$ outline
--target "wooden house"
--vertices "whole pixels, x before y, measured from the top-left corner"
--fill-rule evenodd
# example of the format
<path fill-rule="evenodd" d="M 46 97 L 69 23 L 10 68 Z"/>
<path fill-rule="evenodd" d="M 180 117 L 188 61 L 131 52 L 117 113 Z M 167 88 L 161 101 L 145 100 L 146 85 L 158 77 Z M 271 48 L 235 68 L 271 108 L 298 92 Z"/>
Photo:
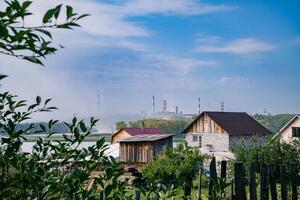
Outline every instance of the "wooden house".
<path fill-rule="evenodd" d="M 246 144 L 251 141 L 254 137 L 263 136 L 271 134 L 271 132 L 266 128 L 245 112 L 202 112 L 183 132 L 186 136 L 187 143 L 191 146 L 201 148 L 205 148 L 210 151 L 214 152 L 223 151 L 228 151 L 230 148 L 243 142 Z M 262 141 L 264 138 L 260 137 Z"/>
<path fill-rule="evenodd" d="M 126 138 L 125 138 L 119 141 L 120 147 L 119 159 L 125 163 L 129 164 L 140 165 L 147 163 L 153 160 L 154 157 L 162 153 L 165 148 L 172 148 L 173 146 L 173 136 L 175 135 L 167 134 L 143 134 L 139 135 L 133 136 Z"/>
<path fill-rule="evenodd" d="M 159 128 L 135 128 L 127 127 L 119 130 L 115 133 L 112 136 L 111 140 L 111 144 L 114 144 L 118 142 L 119 140 L 133 136 L 149 134 L 155 134 L 153 135 L 160 134 L 164 134 L 164 132 Z"/>
<path fill-rule="evenodd" d="M 275 139 L 279 139 L 280 141 L 289 143 L 293 141 L 295 139 L 300 139 L 300 115 L 295 115 L 290 121 L 285 124 L 273 138 Z"/>

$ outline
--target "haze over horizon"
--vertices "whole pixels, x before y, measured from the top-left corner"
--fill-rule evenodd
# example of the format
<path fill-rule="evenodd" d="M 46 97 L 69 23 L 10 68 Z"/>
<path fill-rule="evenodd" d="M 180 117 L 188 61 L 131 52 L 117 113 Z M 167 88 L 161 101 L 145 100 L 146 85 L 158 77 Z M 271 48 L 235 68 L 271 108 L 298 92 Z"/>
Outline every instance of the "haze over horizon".
<path fill-rule="evenodd" d="M 265 109 L 273 114 L 280 113 L 300 113 L 300 78 L 300 16 L 299 12 L 300 2 L 295 0 L 287 2 L 280 0 L 275 1 L 225 0 L 214 1 L 208 0 L 101 0 L 66 0 L 63 4 L 71 4 L 79 13 L 88 13 L 92 14 L 81 22 L 82 28 L 72 31 L 54 33 L 54 40 L 66 47 L 47 59 L 44 67 L 6 56 L 0 55 L 0 72 L 10 76 L 1 83 L 1 87 L 9 90 L 30 102 L 34 101 L 36 94 L 46 98 L 53 98 L 53 104 L 61 109 L 51 114 L 34 116 L 39 120 L 51 118 L 68 119 L 75 114 L 83 117 L 97 115 L 97 94 L 100 94 L 101 114 L 138 114 L 143 111 L 151 113 L 151 97 L 155 94 L 157 110 L 162 110 L 162 99 L 168 99 L 168 110 L 174 111 L 176 106 L 185 113 L 197 113 L 197 97 L 201 96 L 201 106 L 203 110 L 220 110 L 220 101 L 225 101 L 225 111 L 243 111 L 251 113 L 262 113 Z M 34 1 L 33 6 L 36 16 L 26 23 L 39 24 L 40 15 L 48 8 L 61 2 L 57 0 L 51 1 Z"/>

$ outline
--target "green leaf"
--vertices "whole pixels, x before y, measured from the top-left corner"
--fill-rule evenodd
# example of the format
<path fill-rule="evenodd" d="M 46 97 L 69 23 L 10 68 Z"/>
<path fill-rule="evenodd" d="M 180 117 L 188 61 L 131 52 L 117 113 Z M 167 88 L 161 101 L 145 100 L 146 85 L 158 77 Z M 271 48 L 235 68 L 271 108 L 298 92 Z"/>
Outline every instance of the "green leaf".
<path fill-rule="evenodd" d="M 39 124 L 40 127 L 43 132 L 46 132 L 46 128 L 43 124 Z"/>
<path fill-rule="evenodd" d="M 24 56 L 23 59 L 27 60 L 34 63 L 39 64 L 44 66 L 42 62 L 37 58 L 34 56 Z"/>
<path fill-rule="evenodd" d="M 31 5 L 32 1 L 25 1 L 24 3 L 23 1 L 22 8 L 25 10 L 26 9 Z"/>
<path fill-rule="evenodd" d="M 85 122 L 80 122 L 79 126 L 80 124 L 80 130 L 81 128 L 82 132 L 86 132 L 87 130 L 87 128 L 85 124 L 83 123 Z"/>
<path fill-rule="evenodd" d="M 36 103 L 39 104 L 41 103 L 41 98 L 42 97 L 38 96 L 36 98 Z"/>
<path fill-rule="evenodd" d="M 76 19 L 79 20 L 88 16 L 90 16 L 90 14 L 83 14 L 81 15 Z"/>
<path fill-rule="evenodd" d="M 56 9 L 49 9 L 45 14 L 43 18 L 43 23 L 48 23 L 49 21 L 54 15 L 56 11 Z"/>
<path fill-rule="evenodd" d="M 62 24 L 57 26 L 57 28 L 68 29 L 72 29 L 67 22 L 66 24 Z"/>
<path fill-rule="evenodd" d="M 53 99 L 49 98 L 51 99 L 47 99 L 44 104 L 45 105 L 46 105 Z"/>
<path fill-rule="evenodd" d="M 71 6 L 67 5 L 66 8 L 66 13 L 67 19 L 68 19 L 73 16 L 73 8 Z"/>
<path fill-rule="evenodd" d="M 0 75 L 0 80 L 1 80 L 7 77 L 7 75 L 1 74 Z"/>
<path fill-rule="evenodd" d="M 50 32 L 46 30 L 42 29 L 36 29 L 36 31 L 38 31 L 48 36 L 48 37 L 52 39 L 52 36 Z"/>
<path fill-rule="evenodd" d="M 58 5 L 55 9 L 55 13 L 54 16 L 56 20 L 59 16 L 62 4 Z"/>
<path fill-rule="evenodd" d="M 77 118 L 75 116 L 72 120 L 72 124 L 75 125 L 77 121 Z"/>

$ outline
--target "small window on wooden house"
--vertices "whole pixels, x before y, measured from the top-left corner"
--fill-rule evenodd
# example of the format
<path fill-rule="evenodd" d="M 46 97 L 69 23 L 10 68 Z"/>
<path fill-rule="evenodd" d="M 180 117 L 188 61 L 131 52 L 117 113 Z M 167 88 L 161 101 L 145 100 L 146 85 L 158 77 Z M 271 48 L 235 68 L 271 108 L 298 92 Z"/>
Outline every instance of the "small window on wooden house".
<path fill-rule="evenodd" d="M 193 143 L 194 142 L 198 142 L 198 136 L 194 135 L 192 138 Z"/>
<path fill-rule="evenodd" d="M 300 137 L 300 127 L 292 127 L 292 137 Z"/>

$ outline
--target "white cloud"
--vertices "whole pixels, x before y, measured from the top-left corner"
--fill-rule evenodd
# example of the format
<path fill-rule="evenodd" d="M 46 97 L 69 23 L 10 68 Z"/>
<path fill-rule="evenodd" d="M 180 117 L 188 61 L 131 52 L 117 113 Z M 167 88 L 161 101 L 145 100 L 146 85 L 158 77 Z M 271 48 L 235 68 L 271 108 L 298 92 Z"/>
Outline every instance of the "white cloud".
<path fill-rule="evenodd" d="M 232 76 L 234 77 L 230 76 L 226 76 L 222 77 L 220 79 L 216 80 L 216 83 L 220 84 L 231 85 L 242 86 L 248 83 L 249 82 L 249 78 L 245 77 L 236 76 L 238 77 Z"/>
<path fill-rule="evenodd" d="M 237 39 L 229 42 L 227 43 L 220 44 L 216 42 L 212 44 L 210 39 L 210 44 L 206 44 L 202 41 L 204 41 L 203 39 L 195 50 L 201 52 L 214 53 L 228 53 L 244 55 L 256 53 L 261 52 L 265 52 L 275 50 L 276 46 L 267 42 L 260 40 L 259 40 L 252 38 L 240 38 L 242 39 Z"/>
<path fill-rule="evenodd" d="M 151 32 L 141 25 L 131 20 L 128 20 L 128 17 L 137 16 L 143 16 L 151 14 L 176 15 L 198 15 L 234 9 L 236 8 L 232 6 L 205 4 L 198 0 L 126 0 L 114 3 L 106 3 L 89 0 L 66 0 L 63 4 L 70 4 L 80 13 L 89 13 L 92 15 L 84 20 L 83 20 L 82 24 L 84 28 L 88 33 L 98 35 L 113 37 L 125 37 L 148 36 L 152 34 Z M 35 1 L 33 5 L 35 16 L 42 15 L 45 10 L 62 2 L 60 1 L 54 0 L 52 1 Z M 32 23 L 39 23 L 41 22 L 36 20 L 39 18 L 36 18 L 29 21 Z"/>
<path fill-rule="evenodd" d="M 149 54 L 145 57 L 149 60 L 153 60 L 161 67 L 167 67 L 167 69 L 165 70 L 173 71 L 175 70 L 179 75 L 184 76 L 185 76 L 193 70 L 200 67 L 204 67 L 213 66 L 217 64 L 217 62 L 212 60 L 202 60 L 190 58 L 170 56 L 168 55 Z"/>
<path fill-rule="evenodd" d="M 128 15 L 134 15 L 157 14 L 163 14 L 186 15 L 196 15 L 209 13 L 227 10 L 235 9 L 236 7 L 231 6 L 219 5 L 215 5 L 205 4 L 198 0 L 150 0 L 152 1 L 146 0 L 132 0 L 127 2 L 123 5 L 124 9 L 124 13 Z"/>

